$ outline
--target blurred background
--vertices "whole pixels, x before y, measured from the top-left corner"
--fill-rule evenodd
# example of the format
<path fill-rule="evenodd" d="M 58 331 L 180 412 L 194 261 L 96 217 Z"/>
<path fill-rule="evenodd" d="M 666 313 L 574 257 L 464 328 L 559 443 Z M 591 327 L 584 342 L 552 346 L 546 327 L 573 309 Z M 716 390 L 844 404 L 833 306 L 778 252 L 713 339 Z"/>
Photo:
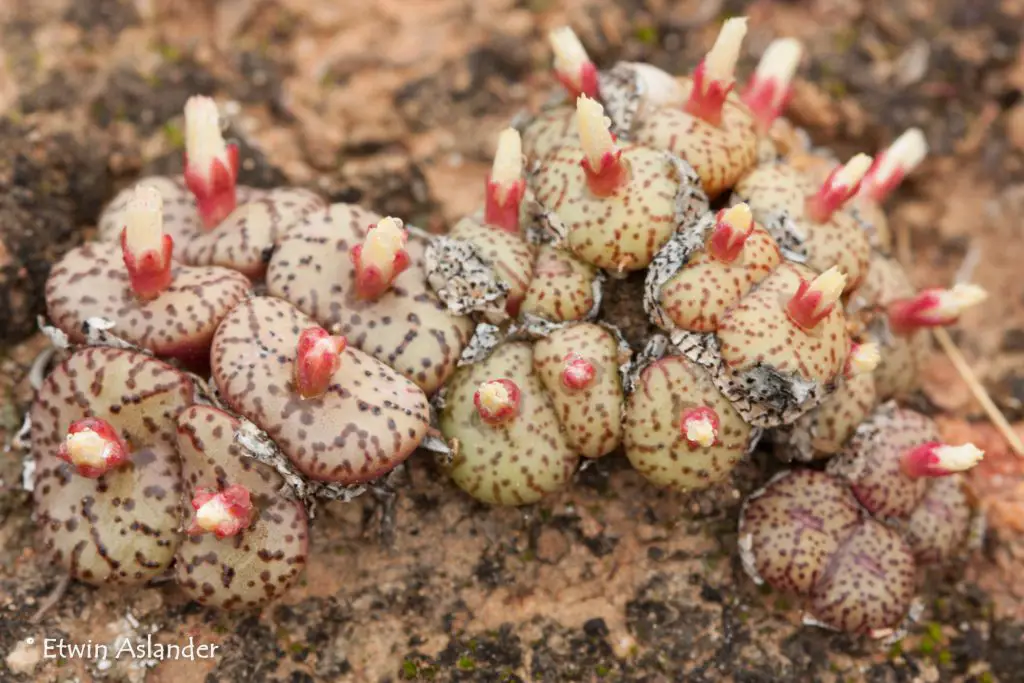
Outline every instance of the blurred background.
<path fill-rule="evenodd" d="M 215 95 L 243 152 L 242 183 L 264 186 L 295 184 L 439 231 L 479 205 L 497 134 L 518 111 L 537 106 L 553 87 L 546 31 L 569 23 L 602 68 L 620 59 L 648 61 L 671 72 L 689 71 L 712 43 L 722 19 L 745 13 L 751 20 L 739 73 L 745 79 L 772 38 L 797 36 L 807 48 L 790 111 L 791 118 L 844 159 L 856 152 L 874 153 L 910 125 L 924 129 L 933 154 L 900 189 L 892 205 L 893 222 L 918 286 L 946 286 L 963 267 L 993 295 L 965 316 L 954 337 L 985 386 L 1014 423 L 1024 418 L 1024 99 L 1024 0 L 172 0 L 0 0 L 0 290 L 6 298 L 0 436 L 11 436 L 27 397 L 24 373 L 42 342 L 31 334 L 48 263 L 88 236 L 99 211 L 113 193 L 142 174 L 178 171 L 182 162 L 184 101 L 193 93 Z M 988 445 L 983 502 L 995 523 L 995 539 L 981 559 L 958 569 L 967 580 L 929 605 L 928 620 L 900 650 L 872 650 L 839 636 L 799 629 L 783 603 L 735 581 L 727 529 L 689 540 L 667 494 L 653 494 L 625 473 L 607 474 L 554 503 L 548 519 L 524 519 L 515 511 L 482 512 L 425 472 L 404 513 L 418 522 L 401 530 L 394 551 L 367 546 L 366 519 L 376 514 L 370 503 L 329 510 L 318 565 L 310 568 L 308 584 L 269 616 L 214 617 L 157 592 L 125 599 L 75 587 L 46 627 L 81 636 L 93 629 L 124 629 L 125 612 L 171 637 L 193 632 L 225 642 L 227 657 L 201 671 L 191 662 L 114 672 L 125 680 L 267 680 L 398 680 L 526 680 L 720 680 L 1021 680 L 1024 583 L 1024 491 L 1019 463 L 982 419 L 981 410 L 946 358 L 938 354 L 927 370 L 923 407 L 942 414 L 944 429 Z M 47 595 L 57 578 L 37 571 L 31 557 L 30 522 L 15 486 L 21 464 L 7 457 L 0 473 L 8 488 L 0 498 L 0 598 L 14 611 Z M 0 654 L 39 629 L 19 617 L 0 620 Z M 652 497 L 641 509 L 617 503 L 631 493 Z M 28 674 L 19 680 L 59 680 L 53 667 Z"/>

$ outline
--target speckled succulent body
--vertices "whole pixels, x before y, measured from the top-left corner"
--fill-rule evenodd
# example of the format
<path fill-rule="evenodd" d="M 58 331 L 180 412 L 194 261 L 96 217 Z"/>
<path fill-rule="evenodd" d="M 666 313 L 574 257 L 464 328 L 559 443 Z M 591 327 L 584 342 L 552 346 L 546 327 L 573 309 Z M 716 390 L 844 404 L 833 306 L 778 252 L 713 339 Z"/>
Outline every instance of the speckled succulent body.
<path fill-rule="evenodd" d="M 85 348 L 74 353 L 46 378 L 31 409 L 33 458 L 36 466 L 33 497 L 45 555 L 77 579 L 95 585 L 111 584 L 138 585 L 160 575 L 170 564 L 181 539 L 179 529 L 182 520 L 181 491 L 181 467 L 175 435 L 175 417 L 193 401 L 193 386 L 188 377 L 162 362 L 139 353 L 107 348 Z M 95 479 L 76 473 L 71 465 L 57 458 L 57 452 L 71 424 L 85 417 L 98 417 L 113 425 L 130 452 L 128 461 Z"/>
<path fill-rule="evenodd" d="M 167 234 L 171 236 L 179 247 L 184 247 L 194 238 L 206 232 L 196 206 L 195 197 L 185 184 L 182 176 L 152 176 L 142 178 L 132 185 L 118 193 L 103 210 L 98 221 L 98 230 L 99 238 L 104 241 L 117 241 L 124 226 L 125 212 L 135 189 L 140 186 L 151 186 L 159 191 L 163 199 L 163 210 L 164 228 Z M 238 185 L 236 189 L 238 205 L 242 205 L 265 196 L 266 190 Z"/>
<path fill-rule="evenodd" d="M 918 371 L 932 349 L 928 330 L 918 330 L 900 334 L 892 330 L 885 313 L 886 307 L 897 300 L 912 297 L 916 292 L 904 268 L 893 258 L 875 252 L 871 258 L 865 280 L 853 295 L 850 304 L 867 326 L 873 337 L 882 347 L 881 362 L 874 372 L 878 397 L 883 400 L 907 395 L 919 386 Z"/>
<path fill-rule="evenodd" d="M 509 342 L 497 346 L 486 359 L 458 369 L 448 384 L 444 406 L 439 415 L 439 425 L 446 438 L 456 440 L 459 448 L 448 470 L 454 482 L 472 496 L 487 503 L 507 505 L 521 505 L 535 502 L 542 497 L 567 485 L 579 458 L 560 422 L 554 402 L 534 368 L 534 349 L 528 342 Z M 480 384 L 497 379 L 506 379 L 515 383 L 521 395 L 517 416 L 502 425 L 490 425 L 482 419 L 474 403 L 475 394 Z"/>
<path fill-rule="evenodd" d="M 616 273 L 642 269 L 648 266 L 656 253 L 675 232 L 694 221 L 707 208 L 706 197 L 696 184 L 696 177 L 691 168 L 666 153 L 638 145 L 623 146 L 619 161 L 626 169 L 627 179 L 623 185 L 607 196 L 596 196 L 588 186 L 587 175 L 581 165 L 585 152 L 577 145 L 566 145 L 550 153 L 529 181 L 538 202 L 551 213 L 569 249 L 583 261 Z"/>
<path fill-rule="evenodd" d="M 531 316 L 558 323 L 583 320 L 592 314 L 598 302 L 594 283 L 599 277 L 597 269 L 565 251 L 551 245 L 540 245 L 533 267 L 533 273 L 519 311 L 522 316 Z"/>
<path fill-rule="evenodd" d="M 493 269 L 497 280 L 508 287 L 505 311 L 512 316 L 518 315 L 520 308 L 529 288 L 532 277 L 535 248 L 518 235 L 499 230 L 472 217 L 467 217 L 456 223 L 448 235 L 451 239 L 464 241 L 471 244 Z"/>
<path fill-rule="evenodd" d="M 834 393 L 825 398 L 821 405 L 802 416 L 792 424 L 775 432 L 779 447 L 776 452 L 783 458 L 804 461 L 825 459 L 839 452 L 861 422 L 869 416 L 877 404 L 877 396 L 874 377 L 870 372 L 843 379 Z"/>
<path fill-rule="evenodd" d="M 758 138 L 750 112 L 735 94 L 729 94 L 722 109 L 720 126 L 713 124 L 685 111 L 682 107 L 670 106 L 656 108 L 639 116 L 631 135 L 637 143 L 656 149 L 668 151 L 689 163 L 697 173 L 703 188 L 709 197 L 714 198 L 735 184 L 738 179 L 756 163 Z M 681 96 L 688 98 L 694 82 L 689 78 L 679 78 Z"/>
<path fill-rule="evenodd" d="M 368 481 L 390 471 L 409 456 L 425 436 L 430 421 L 426 395 L 417 385 L 370 355 L 350 346 L 343 350 L 340 363 L 323 397 L 303 399 L 294 388 L 294 361 L 301 331 L 315 325 L 313 320 L 284 300 L 258 296 L 233 309 L 218 329 L 212 347 L 213 378 L 221 396 L 229 406 L 264 429 L 299 470 L 314 480 L 352 484 Z"/>
<path fill-rule="evenodd" d="M 222 223 L 212 230 L 199 232 L 181 246 L 180 257 L 184 263 L 199 265 L 216 265 L 234 269 L 254 280 L 263 279 L 271 254 L 289 229 L 313 212 L 325 209 L 326 203 L 317 195 L 307 190 L 292 188 L 278 188 L 270 191 L 257 193 L 245 203 L 240 204 Z"/>
<path fill-rule="evenodd" d="M 902 473 L 900 463 L 902 454 L 915 447 L 940 441 L 939 434 L 933 422 L 924 416 L 909 410 L 899 408 L 892 402 L 882 406 L 867 420 L 860 425 L 846 448 L 828 464 L 829 471 L 845 479 L 858 499 L 867 509 L 880 518 L 908 517 L 925 496 L 929 481 L 924 478 L 913 479 Z"/>
<path fill-rule="evenodd" d="M 362 242 L 368 229 L 380 220 L 380 216 L 352 205 L 336 204 L 325 210 L 312 213 L 286 234 L 271 261 L 267 275 L 267 288 L 271 295 L 286 299 L 333 333 L 344 335 L 350 344 L 389 365 L 429 393 L 433 392 L 449 378 L 471 332 L 471 324 L 467 318 L 451 314 L 444 308 L 427 285 L 423 267 L 424 241 L 412 234 L 406 244 L 411 266 L 400 274 L 382 295 L 372 301 L 359 298 L 355 287 L 356 269 L 350 257 L 351 250 Z"/>
<path fill-rule="evenodd" d="M 710 370 L 717 386 L 731 400 L 747 422 L 757 426 L 770 427 L 790 423 L 819 404 L 834 388 L 850 347 L 844 316 L 838 306 L 832 307 L 811 330 L 804 329 L 786 313 L 786 304 L 804 283 L 815 277 L 813 271 L 799 264 L 784 263 L 756 286 L 722 317 L 716 334 L 676 333 L 672 338 L 685 354 Z"/>
<path fill-rule="evenodd" d="M 744 565 L 757 580 L 766 582 L 773 587 L 805 598 L 812 618 L 833 628 L 854 633 L 877 633 L 896 628 L 907 613 L 913 596 L 915 566 L 910 549 L 897 533 L 864 515 L 855 498 L 842 482 L 824 473 L 810 470 L 790 470 L 776 477 L 765 488 L 749 497 L 741 515 L 739 541 Z"/>
<path fill-rule="evenodd" d="M 706 248 L 716 226 L 716 215 L 708 213 L 691 229 L 676 234 L 657 256 L 648 272 L 646 306 L 654 321 L 665 330 L 679 329 L 694 332 L 712 332 L 717 330 L 723 317 L 750 289 L 769 275 L 782 262 L 779 249 L 773 238 L 759 225 L 755 224 L 735 259 L 728 263 L 716 257 Z"/>
<path fill-rule="evenodd" d="M 654 361 L 640 372 L 628 401 L 625 413 L 625 453 L 633 467 L 652 483 L 685 492 L 702 489 L 727 481 L 735 466 L 749 451 L 754 434 L 729 401 L 716 388 L 705 370 L 683 356 L 670 356 Z M 686 410 L 694 408 L 711 408 L 719 422 L 712 445 L 700 446 L 690 443 L 679 423 Z"/>
<path fill-rule="evenodd" d="M 190 501 L 201 489 L 220 491 L 234 485 L 245 486 L 257 511 L 252 521 L 241 533 L 221 539 L 210 533 L 191 535 L 182 542 L 176 553 L 175 576 L 189 597 L 202 604 L 232 609 L 259 606 L 283 594 L 295 581 L 305 567 L 308 550 L 308 521 L 304 505 L 284 496 L 285 485 L 280 475 L 270 467 L 244 455 L 234 437 L 240 423 L 227 412 L 208 406 L 193 406 L 182 413 L 177 420 L 178 449 L 182 459 L 185 498 Z"/>
<path fill-rule="evenodd" d="M 179 360 L 190 367 L 201 369 L 208 366 L 209 347 L 216 327 L 230 309 L 250 294 L 251 284 L 245 276 L 227 268 L 172 265 L 170 286 L 153 300 L 143 301 L 133 291 L 120 246 L 112 243 L 90 243 L 69 252 L 53 269 L 45 287 L 49 318 L 75 342 L 83 341 L 83 323 L 94 316 L 113 321 L 112 333 L 160 356 Z"/>
<path fill-rule="evenodd" d="M 737 182 L 734 191 L 739 198 L 750 206 L 756 220 L 764 225 L 774 236 L 788 255 L 804 261 L 818 273 L 836 265 L 847 277 L 847 292 L 853 291 L 866 275 L 871 251 L 863 220 L 847 209 L 838 209 L 824 222 L 814 222 L 807 214 L 807 201 L 818 191 L 819 183 L 782 161 L 754 168 Z"/>
<path fill-rule="evenodd" d="M 584 457 L 593 458 L 606 455 L 618 447 L 622 438 L 622 425 L 621 416 L 624 397 L 618 366 L 623 362 L 617 338 L 607 329 L 592 322 L 560 327 L 535 343 L 533 350 L 533 368 L 549 395 L 569 445 Z M 593 378 L 581 382 L 581 387 L 570 386 L 565 376 L 567 364 L 576 359 L 593 369 Z"/>

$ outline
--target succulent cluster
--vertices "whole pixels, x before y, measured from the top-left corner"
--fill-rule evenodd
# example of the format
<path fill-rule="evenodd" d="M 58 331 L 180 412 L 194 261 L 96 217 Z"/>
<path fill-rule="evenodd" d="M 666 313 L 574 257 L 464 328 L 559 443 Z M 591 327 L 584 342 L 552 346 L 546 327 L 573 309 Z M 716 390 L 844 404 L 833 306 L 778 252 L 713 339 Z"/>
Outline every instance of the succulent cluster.
<path fill-rule="evenodd" d="M 187 103 L 185 177 L 145 178 L 116 197 L 100 217 L 100 240 L 69 253 L 54 269 L 46 291 L 50 319 L 71 344 L 42 387 L 32 411 L 36 506 L 49 556 L 83 582 L 139 584 L 172 569 L 182 588 L 200 602 L 229 608 L 256 605 L 280 595 L 301 571 L 307 552 L 309 498 L 371 483 L 394 469 L 437 432 L 449 445 L 441 465 L 469 495 L 491 504 L 526 505 L 568 485 L 580 461 L 620 452 L 651 483 L 687 492 L 722 488 L 765 434 L 784 461 L 830 459 L 825 471 L 793 468 L 745 501 L 740 548 L 753 576 L 806 598 L 814 620 L 843 630 L 876 633 L 899 626 L 913 596 L 916 565 L 951 558 L 966 532 L 970 509 L 954 475 L 982 457 L 974 447 L 942 445 L 928 419 L 884 402 L 913 390 L 931 326 L 950 324 L 985 293 L 970 285 L 916 292 L 894 258 L 881 202 L 926 153 L 921 133 L 910 131 L 875 160 L 860 154 L 845 163 L 808 151 L 782 115 L 801 55 L 795 40 L 775 41 L 741 95 L 733 77 L 747 24 L 727 20 L 718 39 L 691 76 L 677 78 L 644 63 L 621 63 L 601 72 L 569 28 L 551 33 L 556 75 L 566 91 L 541 112 L 500 135 L 482 209 L 438 237 L 353 205 L 332 204 L 301 188 L 254 189 L 237 186 L 238 152 L 222 138 L 214 102 L 196 97 Z M 631 349 L 601 294 L 632 276 L 643 278 L 643 296 L 632 303 L 660 332 Z"/>

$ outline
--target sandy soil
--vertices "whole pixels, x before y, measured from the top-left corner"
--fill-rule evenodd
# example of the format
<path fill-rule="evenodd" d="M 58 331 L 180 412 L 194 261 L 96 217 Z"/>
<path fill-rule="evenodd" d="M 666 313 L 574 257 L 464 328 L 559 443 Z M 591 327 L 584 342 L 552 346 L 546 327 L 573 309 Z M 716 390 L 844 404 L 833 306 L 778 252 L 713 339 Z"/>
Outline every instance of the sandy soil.
<path fill-rule="evenodd" d="M 793 119 L 842 155 L 876 150 L 910 124 L 923 127 L 935 153 L 897 194 L 891 217 L 919 285 L 946 285 L 966 260 L 993 297 L 966 317 L 954 336 L 980 377 L 1012 419 L 1024 419 L 1024 289 L 1019 217 L 1024 210 L 1024 3 L 1019 0 L 786 1 L 678 0 L 380 0 L 375 3 L 289 0 L 9 0 L 0 4 L 0 131 L 9 158 L 0 164 L 0 222 L 46 210 L 54 233 L 84 239 L 105 198 L 140 174 L 180 168 L 183 102 L 193 92 L 215 94 L 231 115 L 232 131 L 243 145 L 245 183 L 310 185 L 336 201 L 353 201 L 439 231 L 479 203 L 496 134 L 519 109 L 535 105 L 551 87 L 545 31 L 570 21 L 599 64 L 639 58 L 676 71 L 692 67 L 714 39 L 718 19 L 746 11 L 752 22 L 741 70 L 747 74 L 768 41 L 782 34 L 802 38 L 809 52 L 792 108 Z M 644 484 L 617 459 L 583 471 L 572 490 L 524 511 L 477 506 L 441 478 L 426 457 L 418 457 L 399 481 L 395 541 L 387 548 L 377 538 L 379 505 L 372 496 L 322 508 L 313 534 L 313 559 L 300 588 L 258 614 L 222 615 L 192 606 L 169 584 L 121 596 L 74 584 L 38 625 L 29 619 L 60 581 L 57 570 L 37 564 L 17 451 L 0 455 L 0 681 L 126 680 L 131 681 L 643 681 L 1013 681 L 1024 671 L 1024 467 L 981 420 L 982 412 L 947 360 L 936 356 L 917 405 L 938 413 L 948 434 L 985 441 L 990 459 L 974 481 L 994 527 L 981 551 L 926 583 L 922 616 L 899 646 L 888 647 L 801 626 L 797 606 L 747 581 L 733 552 L 738 496 L 712 514 Z M 108 667 L 76 659 L 39 659 L 45 637 L 104 643 L 151 634 L 157 642 L 218 643 L 218 657 L 205 661 L 121 660 Z M 30 396 L 24 375 L 43 341 L 36 336 L 0 355 L 0 437 L 12 436 Z M 0 263 L 31 282 L 53 254 L 0 252 Z"/>

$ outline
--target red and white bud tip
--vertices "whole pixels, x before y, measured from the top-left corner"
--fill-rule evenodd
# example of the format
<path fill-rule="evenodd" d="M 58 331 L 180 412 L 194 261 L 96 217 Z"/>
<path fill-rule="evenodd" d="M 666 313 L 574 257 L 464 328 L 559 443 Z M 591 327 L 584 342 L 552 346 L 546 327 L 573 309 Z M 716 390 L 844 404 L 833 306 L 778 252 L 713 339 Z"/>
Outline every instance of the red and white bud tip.
<path fill-rule="evenodd" d="M 523 173 L 523 162 L 520 132 L 513 128 L 508 128 L 500 134 L 491 172 L 487 180 L 485 214 L 485 223 L 518 235 L 519 229 L 520 205 L 526 189 L 526 182 Z"/>
<path fill-rule="evenodd" d="M 888 308 L 888 316 L 891 329 L 898 334 L 909 334 L 922 328 L 944 326 L 954 324 L 965 310 L 987 299 L 987 292 L 979 286 L 972 284 L 958 284 L 950 289 L 931 289 L 923 291 L 914 297 L 891 303 Z"/>
<path fill-rule="evenodd" d="M 91 417 L 75 421 L 70 425 L 65 440 L 58 449 L 57 457 L 72 465 L 80 475 L 89 478 L 97 478 L 128 461 L 129 457 L 128 447 L 111 424 L 102 419 Z"/>
<path fill-rule="evenodd" d="M 124 210 L 124 226 L 121 233 L 121 243 L 123 258 L 132 290 L 142 300 L 153 300 L 170 285 L 172 280 L 171 258 L 173 249 L 173 238 L 163 233 L 163 200 L 158 190 L 153 187 L 143 185 L 135 188 Z"/>
<path fill-rule="evenodd" d="M 817 193 L 807 199 L 807 215 L 813 221 L 821 223 L 825 222 L 851 198 L 857 193 L 862 180 L 872 165 L 872 158 L 865 154 L 857 154 L 845 164 L 832 171 Z"/>
<path fill-rule="evenodd" d="M 332 336 L 322 327 L 312 327 L 304 330 L 298 340 L 294 377 L 297 391 L 303 399 L 318 398 L 326 392 L 330 385 L 334 374 L 340 366 L 342 353 L 348 344 L 345 336 Z"/>
<path fill-rule="evenodd" d="M 680 421 L 680 430 L 683 437 L 687 442 L 691 450 L 710 447 L 718 443 L 719 429 L 719 417 L 715 411 L 709 407 L 703 406 L 683 411 Z"/>
<path fill-rule="evenodd" d="M 236 535 L 246 529 L 251 523 L 254 511 L 248 489 L 241 485 L 235 484 L 218 491 L 207 489 L 197 491 L 191 502 L 195 515 L 192 524 L 187 530 L 188 535 L 212 533 L 219 539 Z"/>
<path fill-rule="evenodd" d="M 577 99 L 577 124 L 580 141 L 584 156 L 581 165 L 585 173 L 588 186 L 592 193 L 600 197 L 611 196 L 628 181 L 626 168 L 621 161 L 621 151 L 615 143 L 615 139 L 609 129 L 610 121 L 604 114 L 603 105 L 585 95 Z"/>
<path fill-rule="evenodd" d="M 923 133 L 917 127 L 906 131 L 883 152 L 878 157 L 862 183 L 860 194 L 875 202 L 880 203 L 901 183 L 905 176 L 912 172 L 923 160 L 928 152 L 928 145 Z"/>
<path fill-rule="evenodd" d="M 561 379 L 562 385 L 566 388 L 573 391 L 584 390 L 592 384 L 596 374 L 596 368 L 591 362 L 577 353 L 570 353 L 564 358 Z"/>
<path fill-rule="evenodd" d="M 691 95 L 685 107 L 685 111 L 715 126 L 721 125 L 721 112 L 727 97 L 735 85 L 735 69 L 740 53 L 742 43 L 747 31 L 747 18 L 728 19 L 723 25 L 714 45 L 694 71 Z"/>
<path fill-rule="evenodd" d="M 587 54 L 580 40 L 570 27 L 561 27 L 550 32 L 548 38 L 554 54 L 554 69 L 556 77 L 573 100 L 583 94 L 594 99 L 599 96 L 598 70 Z"/>
<path fill-rule="evenodd" d="M 481 383 L 474 395 L 474 404 L 482 420 L 489 425 L 496 426 L 506 423 L 518 416 L 521 399 L 521 393 L 519 388 L 513 381 L 506 379 L 496 379 Z"/>
<path fill-rule="evenodd" d="M 786 311 L 792 321 L 806 331 L 814 330 L 818 323 L 830 314 L 839 300 L 846 284 L 846 276 L 838 268 L 834 266 L 811 281 L 801 280 L 798 290 L 787 304 Z"/>
<path fill-rule="evenodd" d="M 924 477 L 941 477 L 971 469 L 983 459 L 985 453 L 972 444 L 956 446 L 944 445 L 937 442 L 933 442 L 916 447 L 905 452 L 901 457 L 900 466 L 903 473 L 907 476 L 914 479 Z"/>
<path fill-rule="evenodd" d="M 854 343 L 852 346 L 846 361 L 844 371 L 844 377 L 851 378 L 860 375 L 872 373 L 878 366 L 881 360 L 880 346 L 872 341 L 867 343 Z"/>
<path fill-rule="evenodd" d="M 790 38 L 774 40 L 765 51 L 755 73 L 748 83 L 742 98 L 751 110 L 761 133 L 767 133 L 775 119 L 779 117 L 786 106 L 792 94 L 792 82 L 802 56 L 802 46 L 798 40 Z"/>
<path fill-rule="evenodd" d="M 203 96 L 193 96 L 186 102 L 185 109 L 186 143 L 184 176 L 186 185 L 195 197 L 199 214 L 206 229 L 211 230 L 223 221 L 236 207 L 236 183 L 239 167 L 238 149 L 236 145 L 227 145 L 221 133 L 217 104 L 210 98 Z"/>
<path fill-rule="evenodd" d="M 726 263 L 734 262 L 741 252 L 746 240 L 753 233 L 754 225 L 752 214 L 748 204 L 741 203 L 729 208 L 719 211 L 716 218 L 716 225 L 707 244 L 707 248 L 710 255 L 717 260 Z"/>
<path fill-rule="evenodd" d="M 355 285 L 358 296 L 365 300 L 375 300 L 389 289 L 394 280 L 410 265 L 410 259 L 405 247 L 409 235 L 400 220 L 392 217 L 386 217 L 368 229 L 363 243 L 354 247 L 350 254 L 355 268 Z"/>

